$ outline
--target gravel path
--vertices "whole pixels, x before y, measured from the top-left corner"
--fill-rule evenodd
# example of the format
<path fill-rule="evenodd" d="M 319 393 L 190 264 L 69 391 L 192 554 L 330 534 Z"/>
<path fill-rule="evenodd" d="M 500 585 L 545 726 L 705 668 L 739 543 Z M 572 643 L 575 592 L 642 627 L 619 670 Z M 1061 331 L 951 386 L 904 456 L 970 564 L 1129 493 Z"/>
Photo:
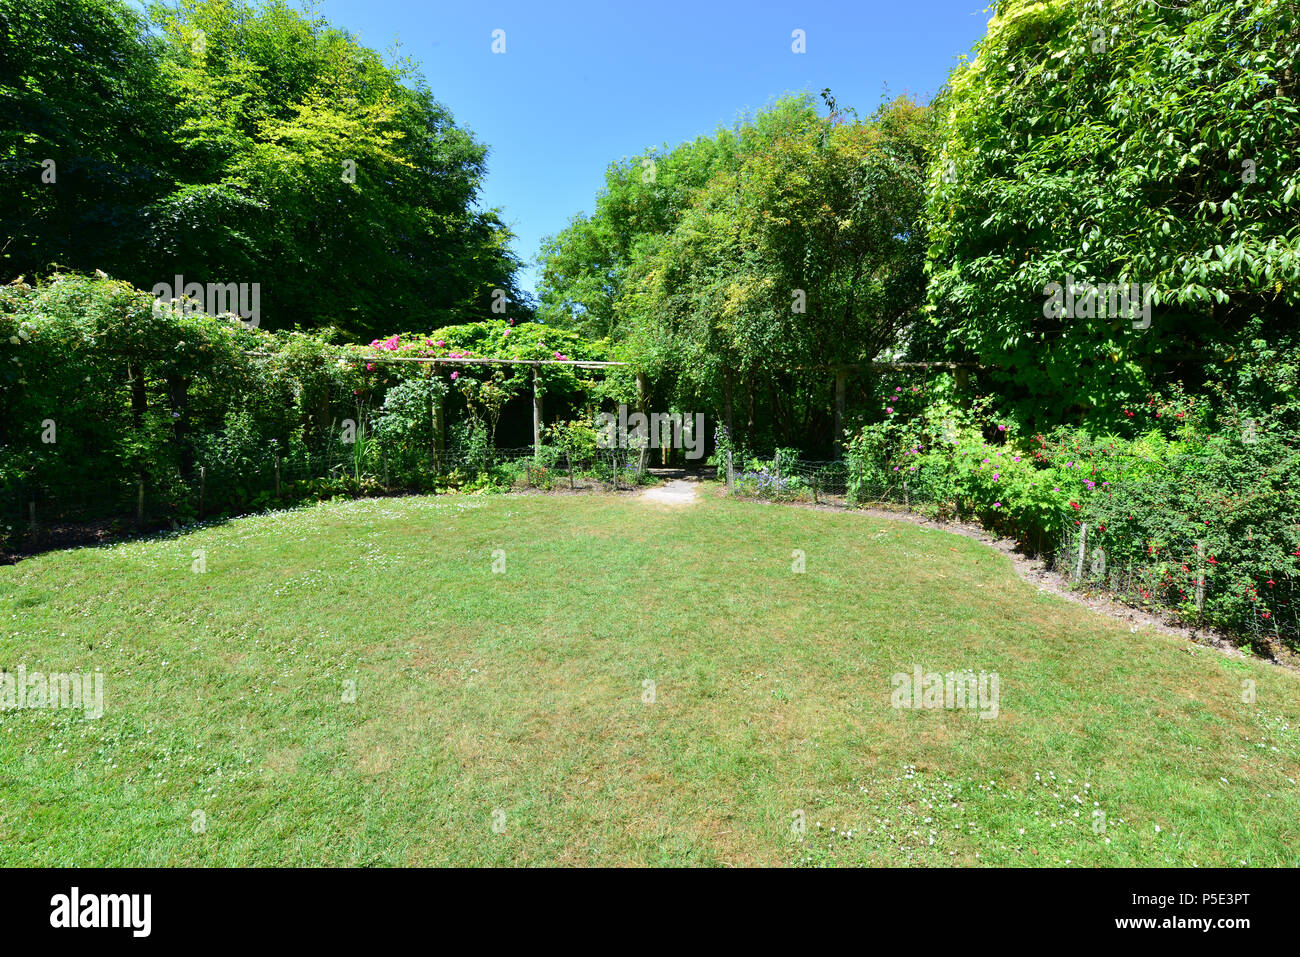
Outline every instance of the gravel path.
<path fill-rule="evenodd" d="M 694 505 L 698 500 L 697 490 L 699 482 L 677 479 L 660 486 L 649 488 L 642 492 L 640 496 L 643 500 L 671 505 Z"/>

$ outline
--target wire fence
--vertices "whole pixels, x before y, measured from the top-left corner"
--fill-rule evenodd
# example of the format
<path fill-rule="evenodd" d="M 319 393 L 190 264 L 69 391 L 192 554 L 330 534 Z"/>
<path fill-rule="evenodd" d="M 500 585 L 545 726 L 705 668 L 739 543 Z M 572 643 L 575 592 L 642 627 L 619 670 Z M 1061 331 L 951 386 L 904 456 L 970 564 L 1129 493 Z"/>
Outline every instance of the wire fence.
<path fill-rule="evenodd" d="M 1284 566 L 1257 583 L 1223 572 L 1204 544 L 1175 538 L 1154 555 L 1150 543 L 1114 530 L 1101 530 L 1072 520 L 1058 539 L 1037 539 L 1032 547 L 1023 534 L 1024 550 L 1043 559 L 1047 567 L 1065 574 L 1081 590 L 1104 591 L 1132 606 L 1171 617 L 1194 628 L 1217 623 L 1260 648 L 1278 641 L 1294 647 L 1300 643 L 1300 580 Z M 722 453 L 720 470 L 733 496 L 767 501 L 913 510 L 940 521 L 963 518 L 963 502 L 959 496 L 935 501 L 924 485 L 914 485 L 904 470 L 882 478 L 883 470 L 855 467 L 851 462 L 801 459 L 782 449 L 766 454 Z M 991 529 L 1001 534 L 1021 534 L 1025 531 L 1010 526 Z M 968 515 L 974 511 L 971 501 L 964 503 Z"/>
<path fill-rule="evenodd" d="M 1105 592 L 1132 606 L 1169 615 L 1190 626 L 1202 626 L 1221 617 L 1215 612 L 1233 606 L 1259 607 L 1254 615 L 1231 614 L 1231 632 L 1260 648 L 1278 640 L 1293 646 L 1300 642 L 1300 579 L 1285 570 L 1276 571 L 1265 581 L 1252 584 L 1222 572 L 1204 545 L 1174 545 L 1165 552 L 1137 562 L 1130 557 L 1149 548 L 1144 542 L 1128 540 L 1108 532 L 1099 542 L 1096 529 L 1082 522 L 1064 533 L 1056 550 L 1045 558 L 1082 590 Z"/>
<path fill-rule="evenodd" d="M 177 472 L 160 481 L 158 476 L 91 480 L 54 485 L 30 480 L 11 481 L 0 489 L 0 549 L 21 554 L 104 540 L 181 523 L 253 512 L 309 500 L 336 496 L 405 494 L 487 486 L 553 488 L 560 486 L 626 489 L 645 481 L 645 470 L 638 456 L 625 450 L 601 450 L 577 458 L 551 446 L 506 448 L 454 447 L 413 461 L 409 456 L 387 456 L 375 449 L 360 455 L 353 446 L 339 444 L 319 452 L 232 461 L 210 460 L 196 464 L 187 477 Z"/>
<path fill-rule="evenodd" d="M 649 458 L 627 449 L 600 449 L 576 459 L 559 447 L 453 448 L 420 463 L 374 455 L 363 461 L 346 445 L 331 451 L 251 462 L 207 462 L 163 485 L 142 480 L 91 483 L 55 488 L 27 482 L 0 489 L 0 527 L 7 550 L 19 554 L 110 539 L 179 523 L 223 517 L 338 495 L 384 495 L 484 487 L 556 489 L 630 489 L 647 480 Z M 1203 624 L 1230 606 L 1267 609 L 1250 618 L 1235 612 L 1231 628 L 1258 643 L 1280 639 L 1294 646 L 1300 639 L 1300 581 L 1283 569 L 1260 583 L 1244 583 L 1222 572 L 1201 546 L 1175 544 L 1156 560 L 1144 556 L 1146 543 L 1125 540 L 1113 529 L 1104 534 L 1078 523 L 1038 552 L 1048 565 L 1065 573 L 1081 588 L 1103 590 L 1135 606 L 1171 615 L 1191 625 Z M 880 480 L 878 470 L 853 470 L 844 460 L 806 460 L 779 449 L 768 456 L 747 455 L 742 465 L 724 451 L 718 473 L 735 497 L 847 507 L 877 506 L 915 510 L 937 519 L 961 518 L 958 502 L 918 499 L 905 474 Z"/>
<path fill-rule="evenodd" d="M 883 480 L 856 470 L 845 460 L 819 460 L 803 459 L 789 454 L 789 450 L 777 450 L 768 455 L 750 453 L 742 456 L 723 451 L 719 474 L 726 474 L 729 491 L 736 496 L 774 501 L 853 506 L 879 505 L 911 507 L 913 499 L 907 476 Z"/>

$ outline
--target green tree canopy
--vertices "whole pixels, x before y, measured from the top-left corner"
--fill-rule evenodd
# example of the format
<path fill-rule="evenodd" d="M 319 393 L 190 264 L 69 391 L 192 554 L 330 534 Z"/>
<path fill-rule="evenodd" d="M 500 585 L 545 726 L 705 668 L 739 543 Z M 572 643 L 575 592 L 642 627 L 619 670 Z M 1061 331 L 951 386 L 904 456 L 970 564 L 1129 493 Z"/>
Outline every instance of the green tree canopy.
<path fill-rule="evenodd" d="M 519 308 L 509 232 L 495 211 L 477 207 L 487 150 L 437 102 L 408 61 L 386 62 L 350 35 L 276 0 L 255 7 L 238 0 L 182 0 L 176 7 L 153 6 L 150 24 L 116 0 L 0 0 L 6 39 L 0 97 L 7 105 L 2 159 L 6 192 L 16 200 L 2 215 L 6 275 L 46 273 L 53 263 L 80 269 L 102 268 L 147 289 L 181 274 L 187 282 L 259 283 L 263 318 L 271 326 L 334 326 L 362 339 L 408 321 L 430 326 L 490 317 L 496 289 Z M 52 182 L 42 181 L 42 159 L 54 159 L 57 174 Z"/>
<path fill-rule="evenodd" d="M 1156 387 L 1184 378 L 1190 385 L 1262 343 L 1295 343 L 1300 295 L 1300 101 L 1300 13 L 1284 0 L 1002 0 L 974 61 L 957 68 L 941 100 L 947 139 L 934 167 L 929 208 L 931 309 L 955 350 L 988 364 L 990 384 L 1032 418 L 1045 422 L 1089 414 L 1115 416 Z M 1047 286 L 1072 279 L 1079 284 L 1141 284 L 1152 289 L 1150 324 L 1126 315 L 1049 316 L 1045 306 Z"/>
<path fill-rule="evenodd" d="M 828 442 L 833 367 L 863 363 L 895 343 L 914 318 L 924 294 L 924 235 L 918 228 L 932 133 L 927 111 L 906 98 L 885 105 L 868 121 L 835 110 L 823 117 L 808 96 L 783 98 L 748 122 L 705 139 L 612 167 L 592 217 L 580 217 L 548 247 L 542 294 L 543 309 L 583 325 L 598 314 L 642 369 L 661 382 L 676 382 L 675 398 L 721 410 L 734 401 L 769 403 L 775 428 L 769 440 Z"/>

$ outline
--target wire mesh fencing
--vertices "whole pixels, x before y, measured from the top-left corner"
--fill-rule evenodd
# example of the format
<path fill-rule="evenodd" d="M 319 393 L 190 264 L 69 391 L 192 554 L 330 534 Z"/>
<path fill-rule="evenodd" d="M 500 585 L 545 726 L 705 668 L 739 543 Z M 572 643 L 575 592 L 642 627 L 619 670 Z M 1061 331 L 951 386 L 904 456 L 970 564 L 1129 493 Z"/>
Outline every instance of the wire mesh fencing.
<path fill-rule="evenodd" d="M 123 535 L 336 496 L 408 494 L 488 487 L 553 489 L 565 487 L 625 490 L 645 481 L 645 462 L 635 451 L 600 449 L 578 456 L 552 446 L 503 448 L 465 446 L 407 454 L 391 454 L 379 447 L 358 442 L 310 452 L 298 449 L 280 456 L 272 450 L 257 458 L 201 459 L 187 473 L 147 474 L 134 477 L 97 477 L 54 484 L 12 479 L 0 487 L 0 550 L 22 553 L 111 539 Z"/>
<path fill-rule="evenodd" d="M 1069 523 L 1061 536 L 996 523 L 989 528 L 997 534 L 1016 535 L 1022 549 L 1043 559 L 1047 566 L 1065 575 L 1080 589 L 1103 591 L 1128 604 L 1194 627 L 1218 626 L 1262 649 L 1273 643 L 1300 646 L 1300 581 L 1280 562 L 1276 571 L 1261 575 L 1259 568 L 1234 573 L 1219 565 L 1204 543 L 1173 537 L 1159 546 L 1115 529 L 1091 528 L 1080 522 Z M 722 454 L 720 470 L 733 496 L 777 502 L 801 502 L 852 507 L 875 506 L 913 511 L 946 521 L 971 516 L 976 509 L 946 484 L 928 481 L 904 469 L 890 474 L 861 462 L 805 460 L 780 449 L 768 454 Z"/>
<path fill-rule="evenodd" d="M 738 496 L 772 501 L 801 502 L 847 506 L 886 505 L 908 508 L 927 504 L 923 491 L 913 488 L 906 474 L 894 479 L 880 479 L 844 459 L 826 460 L 800 458 L 789 450 L 779 449 L 770 454 L 721 453 L 720 475 L 725 475 L 731 493 Z"/>
<path fill-rule="evenodd" d="M 1243 638 L 1256 647 L 1265 647 L 1277 641 L 1294 647 L 1300 643 L 1300 580 L 1282 567 L 1260 582 L 1234 574 L 1220 566 L 1204 544 L 1176 540 L 1153 552 L 1150 543 L 1102 533 L 1082 522 L 1062 535 L 1059 545 L 1047 560 L 1081 589 L 1103 591 L 1136 608 L 1167 615 L 1188 626 L 1203 627 L 1216 624 L 1231 631 L 1238 642 Z"/>

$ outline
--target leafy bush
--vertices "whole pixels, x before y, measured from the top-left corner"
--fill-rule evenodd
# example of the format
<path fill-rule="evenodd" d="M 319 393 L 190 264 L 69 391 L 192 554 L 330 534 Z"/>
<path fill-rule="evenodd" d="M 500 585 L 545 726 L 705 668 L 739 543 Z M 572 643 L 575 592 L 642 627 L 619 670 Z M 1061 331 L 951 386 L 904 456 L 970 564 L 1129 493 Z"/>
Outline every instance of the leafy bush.
<path fill-rule="evenodd" d="M 428 488 L 437 469 L 437 440 L 435 436 L 439 409 L 448 389 L 446 382 L 432 376 L 423 375 L 407 379 L 389 389 L 375 418 L 374 434 L 377 450 L 400 483 L 411 487 Z"/>
<path fill-rule="evenodd" d="M 1090 529 L 1084 577 L 1138 603 L 1164 608 L 1189 621 L 1222 627 L 1255 644 L 1300 643 L 1300 499 L 1294 481 L 1300 473 L 1300 435 L 1288 428 L 1300 412 L 1294 403 L 1276 403 L 1266 411 L 1247 412 L 1222 392 L 1216 404 L 1186 397 L 1179 389 L 1123 412 L 1137 436 L 1095 435 L 1078 428 L 1060 428 L 1046 435 L 1019 436 L 1017 424 L 990 417 L 983 403 L 965 409 L 953 403 L 948 385 L 898 387 L 882 421 L 863 427 L 850 441 L 847 456 L 850 501 L 901 501 L 905 493 L 912 507 L 941 517 L 955 513 L 977 516 L 986 527 L 1017 539 L 1025 548 L 1073 569 L 1082 526 Z"/>
<path fill-rule="evenodd" d="M 18 283 L 0 287 L 0 539 L 8 542 L 27 525 L 32 505 L 41 524 L 134 516 L 143 488 L 146 521 L 239 511 L 297 495 L 353 494 L 382 489 L 433 489 L 456 453 L 471 467 L 454 481 L 508 484 L 510 476 L 495 465 L 493 430 L 506 404 L 532 390 L 532 369 L 556 401 L 585 402 L 596 386 L 586 371 L 567 365 L 458 365 L 374 361 L 375 352 L 401 358 L 517 357 L 607 359 L 605 346 L 535 324 L 516 326 L 509 320 L 470 324 L 420 336 L 394 336 L 367 346 L 332 342 L 332 335 L 256 330 L 226 319 L 157 308 L 154 296 L 104 276 L 61 273 L 38 285 Z M 436 461 L 436 410 L 441 408 L 449 440 L 444 461 Z"/>

